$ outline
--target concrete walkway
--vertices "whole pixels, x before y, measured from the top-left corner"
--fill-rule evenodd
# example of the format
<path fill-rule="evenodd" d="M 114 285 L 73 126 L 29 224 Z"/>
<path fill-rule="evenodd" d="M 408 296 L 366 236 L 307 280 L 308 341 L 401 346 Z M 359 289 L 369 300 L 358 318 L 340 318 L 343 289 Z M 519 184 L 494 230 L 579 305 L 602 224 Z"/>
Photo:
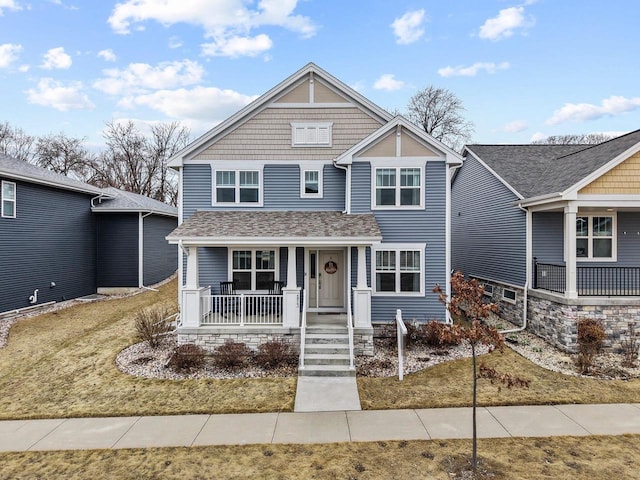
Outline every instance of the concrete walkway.
<path fill-rule="evenodd" d="M 355 377 L 311 377 L 298 376 L 294 412 L 312 412 L 345 411 L 361 410 L 360 400 Z"/>
<path fill-rule="evenodd" d="M 181 446 L 305 443 L 361 442 L 398 440 L 471 438 L 471 408 L 443 408 L 435 409 L 246 414 L 54 419 L 44 420 L 17 420 L 0 422 L 0 451 L 25 451 L 135 448 Z M 640 404 L 609 404 L 603 405 L 518 406 L 512 407 L 483 407 L 478 409 L 478 434 L 480 438 L 501 437 L 542 437 L 568 435 L 617 435 L 631 433 L 640 434 Z"/>

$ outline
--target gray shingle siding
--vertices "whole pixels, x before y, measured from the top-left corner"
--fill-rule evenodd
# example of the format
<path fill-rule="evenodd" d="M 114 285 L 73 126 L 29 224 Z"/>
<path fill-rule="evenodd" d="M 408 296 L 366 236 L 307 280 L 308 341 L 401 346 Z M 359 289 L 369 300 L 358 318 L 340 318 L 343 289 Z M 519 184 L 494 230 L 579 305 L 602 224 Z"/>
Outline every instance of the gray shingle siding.
<path fill-rule="evenodd" d="M 143 233 L 144 237 L 143 250 L 143 279 L 144 285 L 151 285 L 159 282 L 170 276 L 176 271 L 178 254 L 177 245 L 170 245 L 165 238 L 177 225 L 177 219 L 173 217 L 169 217 L 157 215 L 151 215 L 143 218 Z"/>
<path fill-rule="evenodd" d="M 96 246 L 95 221 L 90 209 L 90 195 L 23 182 L 16 180 L 17 214 L 16 219 L 0 218 L 0 269 L 3 273 L 0 277 L 0 312 L 29 306 L 29 296 L 38 288 L 38 303 L 60 301 L 94 293 L 96 289 Z M 51 287 L 51 282 L 55 282 L 55 287 Z M 0 178 L 4 180 L 15 181 L 10 179 Z"/>
<path fill-rule="evenodd" d="M 516 285 L 525 285 L 526 242 L 526 214 L 513 204 L 519 198 L 471 156 L 467 156 L 464 164 L 458 171 L 452 187 L 452 268 L 468 275 L 474 275 Z"/>
<path fill-rule="evenodd" d="M 96 215 L 97 231 L 97 258 L 98 268 L 97 283 L 98 287 L 137 287 L 139 282 L 138 273 L 138 253 L 139 249 L 138 236 L 138 213 L 117 213 L 113 214 L 105 213 Z"/>
<path fill-rule="evenodd" d="M 440 303 L 437 296 L 430 292 L 437 282 L 443 286 L 446 282 L 445 222 L 446 166 L 444 162 L 427 162 L 425 172 L 425 210 L 373 210 L 383 236 L 383 243 L 426 243 L 425 262 L 425 297 L 372 296 L 372 322 L 385 322 L 393 320 L 397 308 L 402 308 L 404 318 L 414 318 L 418 320 L 444 319 L 444 308 Z M 352 167 L 352 189 L 351 204 L 353 213 L 371 213 L 371 165 L 366 162 L 355 162 Z M 371 286 L 371 273 L 368 277 Z"/>

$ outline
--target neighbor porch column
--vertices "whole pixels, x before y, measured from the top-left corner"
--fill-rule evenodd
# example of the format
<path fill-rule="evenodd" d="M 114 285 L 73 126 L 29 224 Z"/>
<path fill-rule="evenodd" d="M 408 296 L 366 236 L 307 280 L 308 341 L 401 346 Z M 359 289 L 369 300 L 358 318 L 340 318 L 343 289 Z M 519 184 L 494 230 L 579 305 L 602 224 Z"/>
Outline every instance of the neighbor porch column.
<path fill-rule="evenodd" d="M 577 298 L 577 284 L 576 279 L 577 273 L 576 250 L 576 232 L 577 206 L 570 204 L 564 208 L 565 225 L 564 232 L 564 242 L 565 272 L 566 276 L 565 283 L 565 296 L 568 298 Z"/>
<path fill-rule="evenodd" d="M 297 265 L 296 246 L 288 246 L 287 273 L 287 283 L 283 290 L 283 327 L 300 327 L 300 294 L 301 288 L 297 286 L 296 273 L 297 275 Z"/>
<path fill-rule="evenodd" d="M 196 246 L 189 246 L 187 250 L 186 284 L 182 291 L 182 303 L 181 318 L 183 327 L 199 327 L 201 318 L 201 307 L 200 303 L 201 289 L 199 288 L 198 269 L 198 255 Z"/>
<path fill-rule="evenodd" d="M 371 297 L 372 289 L 367 284 L 366 271 L 367 273 L 366 256 L 366 246 L 358 246 L 357 265 L 357 278 L 356 287 L 353 288 L 354 306 L 354 325 L 356 328 L 371 327 Z"/>

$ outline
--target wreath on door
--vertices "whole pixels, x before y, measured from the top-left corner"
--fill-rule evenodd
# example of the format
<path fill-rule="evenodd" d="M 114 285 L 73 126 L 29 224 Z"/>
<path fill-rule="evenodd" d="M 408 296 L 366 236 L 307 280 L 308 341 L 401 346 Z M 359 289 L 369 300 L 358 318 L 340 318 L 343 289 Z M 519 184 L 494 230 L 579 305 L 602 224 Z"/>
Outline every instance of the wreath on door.
<path fill-rule="evenodd" d="M 333 274 L 337 272 L 338 268 L 338 267 L 337 263 L 332 260 L 329 261 L 324 264 L 324 271 L 328 274 Z"/>

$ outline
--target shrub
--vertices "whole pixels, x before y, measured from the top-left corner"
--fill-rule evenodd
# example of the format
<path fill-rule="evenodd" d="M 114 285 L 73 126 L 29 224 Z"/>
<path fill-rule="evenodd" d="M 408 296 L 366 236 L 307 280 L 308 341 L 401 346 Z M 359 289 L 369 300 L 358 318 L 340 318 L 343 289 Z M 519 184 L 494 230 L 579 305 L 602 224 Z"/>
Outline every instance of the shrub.
<path fill-rule="evenodd" d="M 640 344 L 635 333 L 635 326 L 634 322 L 628 322 L 628 339 L 621 340 L 621 346 L 623 358 L 622 366 L 632 368 L 637 365 L 638 354 L 640 349 Z"/>
<path fill-rule="evenodd" d="M 166 319 L 170 316 L 170 312 L 168 308 L 156 307 L 140 310 L 135 316 L 135 320 L 136 340 L 142 342 L 147 341 L 150 347 L 155 349 L 159 346 L 162 336 L 170 330 L 169 322 Z"/>
<path fill-rule="evenodd" d="M 432 320 L 421 327 L 422 334 L 424 339 L 424 343 L 429 346 L 439 348 L 459 345 L 463 339 L 452 326 L 435 320 Z"/>
<path fill-rule="evenodd" d="M 229 341 L 224 344 L 217 347 L 213 356 L 213 360 L 215 365 L 221 368 L 235 368 L 244 366 L 252 355 L 252 351 L 245 343 Z"/>
<path fill-rule="evenodd" d="M 584 319 L 578 320 L 577 329 L 577 334 L 578 351 L 576 363 L 579 369 L 582 374 L 587 374 L 593 364 L 594 359 L 602 350 L 605 333 L 602 322 L 592 319 Z"/>
<path fill-rule="evenodd" d="M 291 366 L 297 364 L 297 356 L 290 344 L 277 340 L 273 340 L 259 345 L 255 360 L 258 366 L 268 370 L 278 368 L 284 366 Z"/>
<path fill-rule="evenodd" d="M 186 371 L 199 368 L 204 365 L 205 353 L 204 349 L 202 347 L 192 344 L 184 344 L 175 348 L 171 357 L 168 363 L 169 367 L 177 371 Z"/>

